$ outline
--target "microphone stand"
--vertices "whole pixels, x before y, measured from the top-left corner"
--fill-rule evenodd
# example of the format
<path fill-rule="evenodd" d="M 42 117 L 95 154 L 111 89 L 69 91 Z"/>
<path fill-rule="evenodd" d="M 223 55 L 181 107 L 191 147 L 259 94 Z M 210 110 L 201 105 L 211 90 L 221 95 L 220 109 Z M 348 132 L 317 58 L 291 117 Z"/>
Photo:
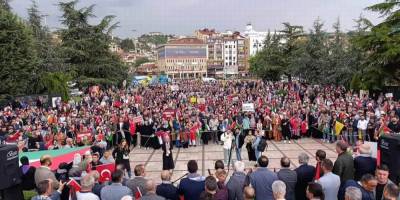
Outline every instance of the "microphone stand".
<path fill-rule="evenodd" d="M 171 183 L 174 184 L 178 181 L 182 179 L 190 173 L 187 173 L 185 174 L 174 181 Z"/>

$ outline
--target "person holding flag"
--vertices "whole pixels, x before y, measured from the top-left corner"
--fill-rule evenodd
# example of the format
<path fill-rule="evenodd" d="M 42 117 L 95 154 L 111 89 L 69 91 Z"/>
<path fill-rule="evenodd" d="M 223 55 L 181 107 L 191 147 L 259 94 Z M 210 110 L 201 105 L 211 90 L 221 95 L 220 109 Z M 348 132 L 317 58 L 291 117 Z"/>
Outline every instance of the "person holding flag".
<path fill-rule="evenodd" d="M 124 169 L 125 170 L 127 171 L 129 179 L 131 176 L 131 169 L 129 160 L 129 156 L 130 150 L 126 140 L 124 139 L 122 139 L 120 145 L 116 148 L 113 150 L 112 154 L 115 160 L 115 164 L 118 165 L 122 165 Z"/>

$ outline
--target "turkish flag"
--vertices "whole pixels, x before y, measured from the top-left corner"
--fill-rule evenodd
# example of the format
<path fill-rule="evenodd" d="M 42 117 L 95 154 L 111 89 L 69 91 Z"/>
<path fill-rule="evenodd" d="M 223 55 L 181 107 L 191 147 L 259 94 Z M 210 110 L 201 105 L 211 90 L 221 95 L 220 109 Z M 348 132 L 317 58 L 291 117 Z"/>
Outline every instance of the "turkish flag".
<path fill-rule="evenodd" d="M 111 176 L 112 174 L 115 170 L 115 164 L 113 163 L 109 163 L 111 164 L 105 164 L 96 166 L 96 170 L 98 171 L 100 175 L 99 180 L 100 183 L 104 182 L 109 181 L 111 180 Z"/>
<path fill-rule="evenodd" d="M 67 183 L 67 187 L 68 186 L 73 189 L 76 191 L 74 192 L 79 192 L 81 189 L 81 187 L 79 183 L 74 179 L 69 179 L 71 180 Z"/>

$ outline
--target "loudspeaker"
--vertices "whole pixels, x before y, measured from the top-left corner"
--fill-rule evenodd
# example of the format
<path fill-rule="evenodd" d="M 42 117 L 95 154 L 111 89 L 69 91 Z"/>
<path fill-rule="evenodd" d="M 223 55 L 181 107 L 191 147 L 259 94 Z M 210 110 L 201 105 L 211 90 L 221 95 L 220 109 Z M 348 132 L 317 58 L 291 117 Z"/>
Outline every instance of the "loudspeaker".
<path fill-rule="evenodd" d="M 378 148 L 380 149 L 381 157 L 381 164 L 386 164 L 389 168 L 389 179 L 395 183 L 399 185 L 400 179 L 400 135 L 384 135 L 379 139 L 378 144 Z"/>
<path fill-rule="evenodd" d="M 0 190 L 3 190 L 19 184 L 21 181 L 20 176 L 21 178 L 21 172 L 19 168 L 19 162 L 18 149 L 16 145 L 1 145 L 0 148 L 0 175 L 1 179 L 0 184 Z"/>

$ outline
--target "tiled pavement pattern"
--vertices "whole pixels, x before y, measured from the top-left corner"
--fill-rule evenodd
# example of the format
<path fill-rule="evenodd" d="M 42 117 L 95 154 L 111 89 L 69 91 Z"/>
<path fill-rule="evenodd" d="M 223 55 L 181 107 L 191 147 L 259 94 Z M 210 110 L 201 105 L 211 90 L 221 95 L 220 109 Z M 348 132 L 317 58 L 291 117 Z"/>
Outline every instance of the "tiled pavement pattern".
<path fill-rule="evenodd" d="M 316 164 L 315 155 L 316 150 L 321 149 L 326 151 L 327 157 L 333 161 L 336 159 L 337 155 L 335 151 L 335 144 L 320 143 L 322 142 L 320 140 L 308 138 L 303 138 L 303 139 L 295 141 L 290 144 L 281 142 L 268 141 L 268 149 L 263 154 L 269 158 L 269 169 L 279 171 L 280 165 L 280 158 L 287 155 L 291 160 L 291 168 L 295 168 L 299 166 L 297 157 L 301 152 L 305 152 L 310 156 L 310 160 L 309 164 L 314 165 Z M 187 167 L 186 167 L 188 160 L 197 160 L 199 168 L 199 173 L 205 176 L 208 176 L 208 169 L 210 169 L 213 174 L 214 162 L 219 159 L 223 160 L 223 150 L 221 145 L 211 144 L 194 147 L 190 147 L 186 149 L 180 148 L 181 149 L 175 148 L 172 151 L 174 157 L 175 167 L 173 171 L 172 182 L 186 173 L 187 173 Z M 130 158 L 131 166 L 133 171 L 135 165 L 140 164 L 145 164 L 146 171 L 149 178 L 153 178 L 156 182 L 160 182 L 160 173 L 162 169 L 162 149 L 157 150 L 149 149 L 148 150 L 136 148 L 131 151 Z M 255 162 L 249 162 L 247 151 L 243 145 L 242 152 L 242 158 L 246 164 L 246 168 L 254 167 Z M 235 152 L 233 150 L 231 158 L 235 160 L 236 156 Z M 232 174 L 232 168 L 229 173 Z"/>

